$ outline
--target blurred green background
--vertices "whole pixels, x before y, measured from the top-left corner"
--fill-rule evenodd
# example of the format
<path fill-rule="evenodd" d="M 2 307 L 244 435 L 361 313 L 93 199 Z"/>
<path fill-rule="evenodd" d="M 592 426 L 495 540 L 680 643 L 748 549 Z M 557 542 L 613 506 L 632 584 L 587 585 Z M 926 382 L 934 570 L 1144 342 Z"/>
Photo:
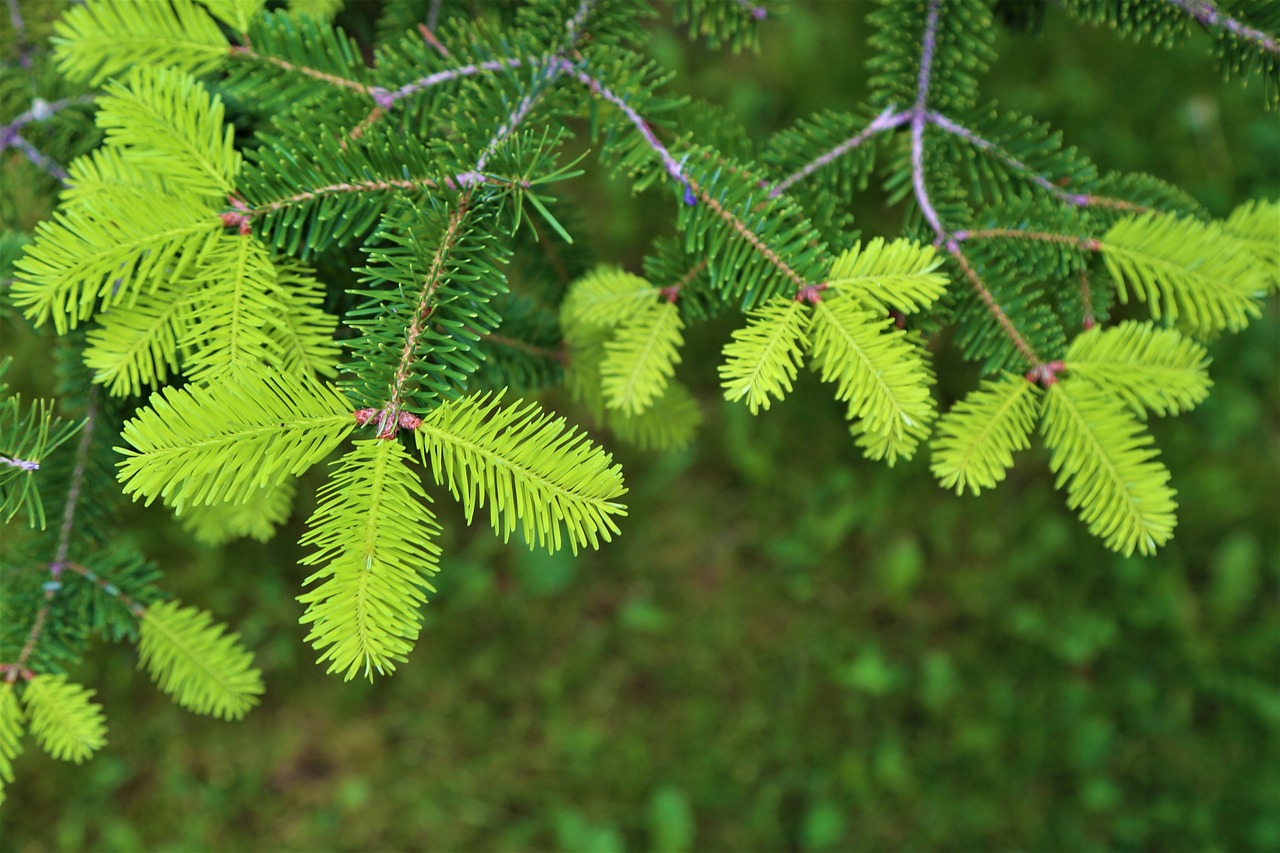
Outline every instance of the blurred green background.
<path fill-rule="evenodd" d="M 483 527 L 468 531 L 456 505 L 439 501 L 446 556 L 421 640 L 407 665 L 373 686 L 326 677 L 301 639 L 297 540 L 310 498 L 275 543 L 199 552 L 161 512 L 131 509 L 127 532 L 166 569 L 170 590 L 228 620 L 257 651 L 270 692 L 244 722 L 229 724 L 182 713 L 137 672 L 132 648 L 102 648 L 74 674 L 98 690 L 111 724 L 109 745 L 86 766 L 62 765 L 29 748 L 0 819 L 0 848 L 11 850 L 394 849 L 716 850 L 985 849 L 1277 850 L 1280 846 L 1280 415 L 1280 317 L 1274 304 L 1248 331 L 1213 345 L 1215 393 L 1191 415 L 1152 424 L 1182 503 L 1176 539 L 1155 559 L 1123 559 L 1104 550 L 1062 504 L 1040 450 L 1024 453 L 1006 485 L 975 500 L 942 492 L 927 472 L 927 455 L 892 470 L 860 459 L 835 404 L 810 376 L 788 402 L 757 418 L 718 401 L 714 365 L 729 328 L 714 323 L 694 331 L 681 373 L 703 399 L 706 421 L 695 447 L 665 456 L 618 449 L 632 489 L 622 538 L 599 553 L 551 557 L 500 544 Z M 1220 215 L 1248 196 L 1280 193 L 1280 119 L 1263 111 L 1260 92 L 1221 82 L 1201 38 L 1170 52 L 1076 26 L 1051 7 L 1039 35 L 1002 34 L 986 94 L 1053 124 L 1104 169 L 1148 171 L 1182 186 Z M 704 50 L 658 24 L 648 50 L 679 71 L 676 88 L 727 106 L 758 136 L 814 109 L 850 109 L 865 96 L 865 2 L 800 3 L 765 27 L 761 53 L 735 56 Z M 633 261 L 670 207 L 637 208 L 625 188 L 604 183 L 577 190 L 594 203 L 593 240 L 609 260 Z M 863 234 L 892 233 L 902 212 L 880 210 L 874 188 L 858 206 Z M 356 30 L 370 10 L 356 3 L 348 18 Z"/>

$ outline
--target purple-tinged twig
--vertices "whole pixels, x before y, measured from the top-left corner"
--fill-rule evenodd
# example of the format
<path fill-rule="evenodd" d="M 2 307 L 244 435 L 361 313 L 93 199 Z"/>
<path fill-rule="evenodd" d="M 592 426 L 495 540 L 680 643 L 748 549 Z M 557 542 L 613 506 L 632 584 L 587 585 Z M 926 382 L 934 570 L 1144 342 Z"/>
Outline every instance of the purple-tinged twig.
<path fill-rule="evenodd" d="M 686 203 L 692 204 L 690 185 L 681 165 L 657 138 L 652 129 L 642 116 L 621 97 L 605 86 L 597 79 L 576 67 L 566 60 L 560 60 L 561 69 L 585 85 L 593 92 L 616 106 L 633 125 L 649 145 L 659 156 L 668 175 L 686 190 Z"/>
<path fill-rule="evenodd" d="M 1166 0 L 1172 5 L 1191 16 L 1202 25 L 1221 28 L 1239 39 L 1249 42 L 1274 55 L 1280 55 L 1280 41 L 1261 30 L 1249 26 L 1221 12 L 1211 0 Z"/>
<path fill-rule="evenodd" d="M 1099 207 L 1136 212 L 1149 212 L 1154 209 L 1121 199 L 1082 193 L 1067 192 L 1046 176 L 1035 172 L 1031 167 L 1004 151 L 998 144 L 979 135 L 970 129 L 935 111 L 928 111 L 928 122 L 943 131 L 955 135 L 977 148 L 991 153 L 1009 166 L 1024 173 L 1028 180 L 1051 193 L 1065 203 L 1080 207 Z"/>
<path fill-rule="evenodd" d="M 925 218 L 940 240 L 947 235 L 938 214 L 931 202 L 926 187 L 924 168 L 924 131 L 928 121 L 927 100 L 931 80 L 932 66 L 936 48 L 937 33 L 940 11 L 940 0 L 930 0 L 922 41 L 922 50 L 916 97 L 911 113 L 911 157 L 913 185 L 917 201 Z"/>
<path fill-rule="evenodd" d="M 378 439 L 393 440 L 400 429 L 415 429 L 422 423 L 419 417 L 402 409 L 419 340 L 428 328 L 435 309 L 434 296 L 445 279 L 447 256 L 464 234 L 476 187 L 487 180 L 481 173 L 488 158 L 528 115 L 545 89 L 539 88 L 529 93 L 504 120 L 483 150 L 470 174 L 478 175 L 482 180 L 469 182 L 463 186 L 461 196 L 436 247 L 431 266 L 426 272 L 422 291 L 409 324 L 405 331 L 405 339 L 397 365 L 390 397 L 380 408 L 357 409 L 356 418 L 362 425 L 376 420 Z M 572 49 L 580 37 L 594 0 L 582 0 L 575 15 L 566 24 L 566 40 L 553 55 L 557 56 Z M 563 70 L 556 62 L 547 68 L 547 84 Z"/>
<path fill-rule="evenodd" d="M 484 71 L 494 72 L 519 67 L 524 63 L 520 57 L 500 60 L 492 60 L 439 71 L 391 90 L 380 87 L 370 87 L 369 93 L 378 105 L 385 109 L 389 109 L 402 99 L 425 89 L 450 81 L 478 74 Z"/>
<path fill-rule="evenodd" d="M 46 120 L 59 111 L 69 106 L 91 102 L 95 99 L 91 94 L 61 99 L 53 102 L 46 102 L 38 98 L 34 100 L 31 108 L 16 117 L 6 125 L 0 127 L 0 151 L 10 147 L 19 151 L 32 163 L 64 183 L 68 176 L 64 168 L 47 155 L 40 151 L 21 135 L 21 129 L 29 123 Z"/>
<path fill-rule="evenodd" d="M 928 121 L 935 126 L 944 131 L 960 138 L 977 148 L 992 153 L 998 157 L 1007 165 L 1026 174 L 1028 180 L 1061 198 L 1067 198 L 1069 194 L 1064 191 L 1050 179 L 1035 172 L 1031 167 L 1007 153 L 997 144 L 979 135 L 970 129 L 935 111 L 928 111 Z"/>
<path fill-rule="evenodd" d="M 443 56 L 448 57 L 452 54 L 433 32 L 434 24 L 430 22 L 430 15 L 429 18 L 429 23 L 420 23 L 417 28 L 425 41 L 439 52 Z"/>
<path fill-rule="evenodd" d="M 11 21 L 15 34 L 15 41 L 19 56 L 19 66 L 25 70 L 32 68 L 31 46 L 27 40 L 25 23 L 20 11 L 17 0 L 7 0 Z"/>
<path fill-rule="evenodd" d="M 63 167 L 37 149 L 17 133 L 13 133 L 5 140 L 6 144 L 4 147 L 10 147 L 18 150 L 34 165 L 42 169 L 65 184 L 68 178 L 68 174 Z"/>
<path fill-rule="evenodd" d="M 947 232 L 928 195 L 924 167 L 924 132 L 927 125 L 934 122 L 927 106 L 933 63 L 937 42 L 937 33 L 941 0 L 931 0 L 928 10 L 922 40 L 922 50 L 916 97 L 911 113 L 911 160 L 913 185 L 917 201 L 924 217 L 937 236 L 937 244 L 942 245 L 956 262 L 989 311 L 1022 356 L 1035 369 L 1043 363 L 1005 312 L 961 250 L 959 241 Z"/>
<path fill-rule="evenodd" d="M 0 465 L 5 465 L 25 471 L 29 472 L 37 470 L 41 467 L 38 461 L 25 460 L 17 458 L 11 458 L 0 455 Z"/>
<path fill-rule="evenodd" d="M 768 194 L 769 198 L 777 198 L 794 184 L 833 162 L 840 157 L 858 148 L 874 136 L 880 133 L 900 126 L 911 120 L 913 115 L 912 111 L 895 112 L 894 106 L 888 107 L 863 130 L 808 163 L 799 170 L 773 185 Z"/>

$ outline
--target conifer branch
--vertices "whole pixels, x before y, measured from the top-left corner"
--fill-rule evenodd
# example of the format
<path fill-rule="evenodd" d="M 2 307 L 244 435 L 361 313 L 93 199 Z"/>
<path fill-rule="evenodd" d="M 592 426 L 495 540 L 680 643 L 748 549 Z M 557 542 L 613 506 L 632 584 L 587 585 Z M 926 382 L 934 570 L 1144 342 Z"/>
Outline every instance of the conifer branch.
<path fill-rule="evenodd" d="M 863 130 L 806 164 L 771 187 L 769 193 L 769 198 L 776 198 L 784 193 L 794 184 L 835 161 L 840 157 L 857 149 L 878 134 L 898 127 L 912 120 L 914 112 L 907 110 L 897 112 L 891 104 Z"/>
<path fill-rule="evenodd" d="M 94 387 L 89 389 L 86 410 L 86 417 L 77 446 L 76 453 L 53 561 L 49 565 L 51 580 L 44 585 L 44 597 L 25 642 L 14 664 L 17 669 L 23 669 L 40 639 L 54 598 L 61 588 L 61 576 L 67 563 L 76 512 L 79 504 L 84 478 L 89 462 L 89 451 L 98 415 L 98 389 Z M 13 681 L 15 670 L 11 669 L 9 681 Z"/>
<path fill-rule="evenodd" d="M 604 98 L 618 108 L 660 158 L 667 173 L 671 178 L 688 189 L 690 185 L 681 166 L 657 138 L 647 121 L 623 99 L 598 80 L 563 58 L 558 64 L 561 69 L 588 87 L 590 91 Z M 687 194 L 685 203 L 690 203 Z"/>
<path fill-rule="evenodd" d="M 496 60 L 490 60 L 435 72 L 391 90 L 381 87 L 370 87 L 367 92 L 382 109 L 388 110 L 395 106 L 399 101 L 437 85 L 472 76 L 485 72 L 497 72 L 521 67 L 525 60 L 518 57 Z"/>
<path fill-rule="evenodd" d="M 439 181 L 425 178 L 392 179 L 351 181 L 326 185 L 252 207 L 232 201 L 236 210 L 220 215 L 225 226 L 240 226 L 246 220 L 250 220 L 279 211 L 291 206 L 307 203 L 326 196 L 371 192 L 387 192 L 395 190 L 418 191 L 443 188 L 453 190 L 484 184 L 502 186 L 508 183 L 499 179 L 481 174 L 476 170 L 457 174 Z"/>
<path fill-rule="evenodd" d="M 407 384 L 411 376 L 411 367 L 421 336 L 426 330 L 428 321 L 434 309 L 433 297 L 445 280 L 445 260 L 450 250 L 460 238 L 469 207 L 469 197 L 464 197 L 457 208 L 451 212 L 446 229 L 433 255 L 432 264 L 425 277 L 421 295 L 418 300 L 415 312 L 405 333 L 405 340 L 395 372 L 391 396 L 380 411 L 378 438 L 391 439 L 401 427 L 417 427 L 417 419 L 414 415 L 402 423 L 401 411 Z"/>
<path fill-rule="evenodd" d="M 814 283 L 808 281 L 780 257 L 774 250 L 731 211 L 727 209 L 703 187 L 691 178 L 686 178 L 688 192 L 725 222 L 750 245 L 764 259 L 795 285 L 797 292 L 803 291 Z"/>
<path fill-rule="evenodd" d="M 295 72 L 329 85 L 353 91 L 366 96 L 375 97 L 372 88 L 362 83 L 327 72 L 289 62 L 281 58 L 263 55 L 255 51 L 248 45 L 233 45 L 228 48 L 230 56 L 263 62 L 291 72 Z"/>
<path fill-rule="evenodd" d="M 1068 194 L 1046 176 L 1037 173 L 1029 166 L 1007 152 L 998 144 L 979 135 L 969 128 L 936 111 L 928 111 L 928 121 L 936 127 L 961 139 L 981 150 L 993 153 L 1009 166 L 1024 174 L 1034 184 L 1062 198 L 1067 198 Z"/>
<path fill-rule="evenodd" d="M 998 303 L 991 292 L 982 281 L 960 248 L 958 242 L 953 238 L 949 238 L 943 245 L 960 267 L 962 272 L 1007 336 L 1027 362 L 1034 367 L 1041 364 L 1041 360 Z"/>
<path fill-rule="evenodd" d="M 911 133 L 911 151 L 912 181 L 917 202 L 925 219 L 931 226 L 938 238 L 947 236 L 938 213 L 930 200 L 925 180 L 924 145 L 924 133 L 928 118 L 927 104 L 939 19 L 941 0 L 931 0 L 928 10 L 923 33 L 921 58 L 915 103 L 911 111 L 910 129 Z"/>
<path fill-rule="evenodd" d="M 1093 252 L 1101 251 L 1101 245 L 1097 239 L 1079 237 L 1072 235 L 1026 229 L 1006 228 L 987 228 L 989 229 L 961 230 L 952 233 L 951 238 L 958 243 L 974 239 L 1011 239 L 1053 243 L 1072 246 Z"/>
<path fill-rule="evenodd" d="M 1192 17 L 1203 26 L 1221 28 L 1234 36 L 1274 55 L 1280 56 L 1280 40 L 1256 28 L 1250 26 L 1222 12 L 1212 0 L 1165 0 L 1170 4 Z"/>

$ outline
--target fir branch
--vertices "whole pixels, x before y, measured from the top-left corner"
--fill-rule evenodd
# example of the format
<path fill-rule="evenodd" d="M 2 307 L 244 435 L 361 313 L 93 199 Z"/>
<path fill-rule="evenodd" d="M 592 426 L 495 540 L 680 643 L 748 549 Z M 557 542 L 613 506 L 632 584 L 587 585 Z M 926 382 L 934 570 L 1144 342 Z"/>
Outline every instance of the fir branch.
<path fill-rule="evenodd" d="M 473 170 L 440 180 L 419 178 L 349 181 L 324 185 L 285 197 L 253 206 L 241 205 L 231 212 L 222 215 L 222 222 L 229 227 L 238 226 L 245 220 L 251 220 L 294 206 L 309 203 L 327 196 L 399 190 L 408 191 L 419 191 L 443 188 L 453 190 L 487 184 L 501 186 L 506 184 L 500 180 L 484 175 L 477 170 Z"/>
<path fill-rule="evenodd" d="M 1248 25 L 1241 21 L 1223 13 L 1211 0 L 1165 0 L 1170 4 L 1190 16 L 1203 25 L 1222 29 L 1239 39 L 1247 42 L 1273 55 L 1280 56 L 1280 40 L 1263 31 Z"/>
<path fill-rule="evenodd" d="M 776 198 L 783 194 L 793 185 L 832 163 L 839 158 L 857 149 L 878 134 L 898 127 L 911 121 L 914 115 L 914 111 L 896 111 L 891 104 L 865 128 L 843 142 L 808 163 L 770 187 L 769 198 Z"/>
<path fill-rule="evenodd" d="M 659 156 L 668 175 L 676 182 L 686 187 L 686 203 L 692 203 L 687 194 L 690 188 L 690 181 L 683 173 L 683 168 L 657 138 L 648 122 L 622 98 L 597 79 L 566 60 L 560 60 L 558 64 L 561 69 L 586 86 L 594 94 L 598 95 L 616 106 L 641 135 L 644 140 Z"/>
<path fill-rule="evenodd" d="M 962 272 L 1000 327 L 1026 361 L 1034 367 L 1042 363 L 1039 357 L 995 299 L 991 292 L 983 282 L 961 250 L 958 242 L 953 238 L 949 238 L 944 245 L 946 249 L 960 267 Z"/>
<path fill-rule="evenodd" d="M 89 452 L 99 413 L 98 390 L 90 387 L 86 405 L 86 415 L 77 447 L 54 556 L 48 567 L 51 578 L 43 587 L 43 600 L 22 648 L 13 665 L 18 670 L 22 669 L 34 651 L 42 635 L 53 600 L 62 587 L 61 576 L 67 564 L 76 514 L 83 487 L 85 474 L 89 464 Z"/>
<path fill-rule="evenodd" d="M 51 675 L 39 674 L 27 681 L 22 697 L 30 723 L 30 730 L 42 747 L 55 758 L 80 763 L 105 743 L 106 728 L 100 705 L 90 701 L 96 692 L 66 680 L 66 675 Z"/>
<path fill-rule="evenodd" d="M 527 60 L 517 57 L 496 60 L 490 60 L 456 67 L 435 72 L 391 90 L 381 87 L 369 87 L 367 92 L 382 109 L 389 110 L 403 99 L 438 85 L 486 72 L 497 72 L 521 67 Z"/>
<path fill-rule="evenodd" d="M 493 530 L 501 533 L 505 542 L 518 527 L 529 547 L 542 546 L 554 552 L 567 540 L 575 554 L 582 545 L 597 548 L 619 532 L 615 518 L 626 514 L 625 506 L 616 500 L 626 493 L 621 470 L 612 457 L 561 418 L 543 412 L 539 406 L 518 401 L 505 406 L 501 394 L 466 397 L 443 404 L 430 413 L 413 432 L 414 442 L 438 484 L 447 485 L 454 498 L 461 501 L 469 524 L 481 505 L 487 505 Z"/>
<path fill-rule="evenodd" d="M 303 582 L 307 585 L 320 583 L 297 599 L 308 607 L 300 622 L 312 625 L 306 640 L 323 653 L 317 662 L 330 661 L 328 672 L 341 672 L 346 681 L 361 672 L 372 681 L 373 672 L 389 674 L 405 659 L 421 629 L 421 608 L 428 592 L 435 592 L 428 579 L 438 571 L 439 546 L 434 542 L 441 530 L 427 505 L 421 477 L 407 465 L 408 454 L 399 442 L 373 439 L 356 442 L 355 447 L 335 463 L 301 543 L 318 549 L 304 558 L 301 564 L 320 567 Z"/>
<path fill-rule="evenodd" d="M 400 358 L 395 370 L 391 395 L 379 412 L 378 438 L 391 439 L 401 426 L 401 414 L 408 382 L 411 376 L 411 366 L 416 356 L 419 340 L 427 328 L 428 321 L 434 309 L 433 296 L 445 281 L 445 262 L 451 248 L 461 239 L 463 226 L 468 212 L 468 200 L 465 196 L 461 203 L 451 211 L 444 233 L 436 247 L 432 260 L 432 264 L 424 278 L 422 290 L 410 323 L 406 328 Z"/>
<path fill-rule="evenodd" d="M 951 239 L 958 243 L 974 239 L 1008 239 L 1055 243 L 1079 248 L 1092 252 L 1101 251 L 1101 244 L 1095 238 L 1083 238 L 1072 235 L 1016 228 L 988 228 L 971 230 L 957 230 L 951 234 Z"/>
<path fill-rule="evenodd" d="M 751 246 L 755 252 L 791 282 L 799 293 L 814 284 L 801 275 L 775 252 L 766 242 L 735 214 L 723 205 L 701 185 L 691 178 L 686 178 L 686 185 L 693 196 L 710 210 Z"/>
<path fill-rule="evenodd" d="M 262 62 L 289 72 L 294 72 L 334 87 L 350 90 L 374 98 L 373 87 L 338 75 L 287 61 L 278 57 L 264 55 L 257 52 L 249 45 L 232 45 L 229 49 L 229 55 L 233 57 Z"/>
<path fill-rule="evenodd" d="M 927 102 L 935 50 L 941 0 L 930 0 L 922 40 L 922 48 L 915 104 L 911 112 L 910 128 L 911 134 L 911 162 L 912 182 L 917 202 L 925 219 L 940 239 L 945 237 L 946 233 L 937 211 L 930 200 L 925 181 L 924 132 L 928 119 Z"/>
<path fill-rule="evenodd" d="M 125 424 L 121 435 L 134 449 L 123 448 L 118 476 L 127 495 L 145 499 L 148 505 L 158 497 L 178 509 L 190 504 L 212 504 L 247 500 L 257 488 L 277 484 L 291 475 L 296 477 L 329 454 L 356 425 L 347 400 L 335 389 L 303 375 L 257 373 L 246 369 L 237 377 L 223 377 L 208 386 L 167 387 L 152 395 L 146 408 Z"/>

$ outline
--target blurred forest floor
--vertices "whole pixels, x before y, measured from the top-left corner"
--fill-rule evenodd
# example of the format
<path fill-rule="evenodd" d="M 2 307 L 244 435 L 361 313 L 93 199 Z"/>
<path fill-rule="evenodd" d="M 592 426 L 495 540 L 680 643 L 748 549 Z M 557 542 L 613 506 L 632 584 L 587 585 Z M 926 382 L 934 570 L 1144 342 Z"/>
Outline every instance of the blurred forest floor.
<path fill-rule="evenodd" d="M 474 849 L 653 850 L 1049 849 L 1274 850 L 1280 847 L 1280 383 L 1280 318 L 1275 304 L 1243 334 L 1214 344 L 1213 395 L 1193 414 L 1152 424 L 1181 502 L 1176 539 L 1155 559 L 1123 559 L 1104 550 L 1065 507 L 1039 450 L 1023 453 L 1009 483 L 983 497 L 960 499 L 936 486 L 922 457 L 892 470 L 860 459 L 829 396 L 803 382 L 789 401 L 756 419 L 719 401 L 714 366 L 729 328 L 713 325 L 693 331 L 681 376 L 699 391 L 707 418 L 695 447 L 657 456 L 618 449 L 631 490 L 622 538 L 598 553 L 549 556 L 503 546 L 484 528 L 468 530 L 453 503 L 439 501 L 446 558 L 422 637 L 408 663 L 378 684 L 343 684 L 312 664 L 294 597 L 305 574 L 295 563 L 306 499 L 277 541 L 208 552 L 191 547 L 161 511 L 132 510 L 132 532 L 168 573 L 170 589 L 230 622 L 258 652 L 270 692 L 241 724 L 186 715 L 136 672 L 132 648 L 102 648 L 78 675 L 98 689 L 111 725 L 109 745 L 86 766 L 59 765 L 33 749 L 21 757 L 0 828 L 3 850 Z M 1104 169 L 1148 171 L 1182 186 L 1220 216 L 1248 196 L 1280 194 L 1280 119 L 1263 111 L 1259 92 L 1220 82 L 1202 38 L 1169 52 L 1073 25 L 1052 7 L 1039 35 L 1003 35 L 985 95 L 1053 124 Z M 679 73 L 674 87 L 725 105 L 760 136 L 801 114 L 855 106 L 865 95 L 863 3 L 803 3 L 768 26 L 760 55 L 720 56 L 658 31 L 648 49 Z M 623 188 L 593 182 L 574 192 L 596 205 L 590 225 L 608 260 L 632 261 L 669 210 L 637 213 Z M 856 208 L 864 235 L 892 234 L 902 212 L 881 210 L 874 186 Z M 944 376 L 943 395 L 970 387 L 972 376 Z"/>

